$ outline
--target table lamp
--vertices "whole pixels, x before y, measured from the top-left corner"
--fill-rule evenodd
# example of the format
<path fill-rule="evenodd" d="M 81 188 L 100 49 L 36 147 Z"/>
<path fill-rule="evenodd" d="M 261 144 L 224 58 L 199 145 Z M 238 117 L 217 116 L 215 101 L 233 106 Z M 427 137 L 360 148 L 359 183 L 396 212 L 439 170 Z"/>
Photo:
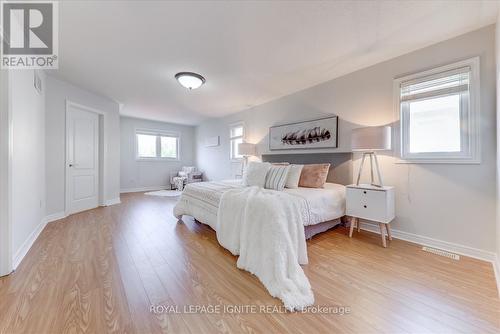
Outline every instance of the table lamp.
<path fill-rule="evenodd" d="M 248 157 L 251 156 L 255 156 L 256 154 L 256 145 L 251 143 L 239 143 L 238 146 L 238 153 L 244 157 L 244 167 L 246 167 L 248 163 Z"/>
<path fill-rule="evenodd" d="M 365 127 L 352 130 L 351 139 L 351 148 L 353 152 L 356 151 L 363 152 L 362 160 L 357 177 L 356 185 L 359 185 L 360 178 L 366 157 L 369 156 L 370 160 L 370 164 L 371 186 L 382 187 L 383 183 L 379 167 L 376 151 L 387 150 L 391 150 L 391 126 L 377 126 L 375 127 Z M 375 162 L 375 167 L 379 183 L 375 183 L 374 178 L 374 164 Z"/>

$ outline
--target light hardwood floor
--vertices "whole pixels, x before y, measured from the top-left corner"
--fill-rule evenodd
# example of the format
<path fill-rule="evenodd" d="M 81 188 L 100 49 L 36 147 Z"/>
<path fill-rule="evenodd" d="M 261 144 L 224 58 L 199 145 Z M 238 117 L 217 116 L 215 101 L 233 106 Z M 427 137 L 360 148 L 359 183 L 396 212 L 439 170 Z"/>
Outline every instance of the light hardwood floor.
<path fill-rule="evenodd" d="M 150 313 L 151 305 L 265 305 L 281 305 L 279 301 L 270 297 L 257 278 L 235 267 L 236 258 L 219 246 L 212 230 L 189 219 L 182 225 L 171 215 L 174 199 L 145 196 L 141 194 L 122 195 L 122 204 L 84 212 L 50 224 L 45 229 L 15 273 L 0 279 L 0 333 L 162 333 L 240 333 L 302 333 L 500 333 L 500 307 L 491 264 L 467 258 L 457 261 L 422 252 L 418 246 L 394 239 L 384 250 L 377 235 L 362 231 L 350 240 L 347 229 L 338 228 L 315 237 L 308 243 L 310 265 L 303 267 L 314 290 L 317 305 L 350 307 L 350 314 L 192 314 Z"/>

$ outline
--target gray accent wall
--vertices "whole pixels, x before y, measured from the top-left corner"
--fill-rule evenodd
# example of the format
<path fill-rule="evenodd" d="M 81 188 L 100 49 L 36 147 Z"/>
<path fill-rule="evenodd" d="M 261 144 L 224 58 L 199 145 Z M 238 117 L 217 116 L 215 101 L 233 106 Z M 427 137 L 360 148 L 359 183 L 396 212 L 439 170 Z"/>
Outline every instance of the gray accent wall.
<path fill-rule="evenodd" d="M 182 166 L 192 166 L 194 162 L 195 140 L 195 128 L 192 126 L 187 126 L 127 117 L 120 117 L 120 141 L 121 145 L 120 164 L 120 187 L 122 192 L 133 191 L 161 189 L 166 189 L 169 185 L 169 178 L 171 173 L 179 171 Z M 169 132 L 177 132 L 180 136 L 180 157 L 179 161 L 148 161 L 136 159 L 136 142 L 135 135 L 136 129 L 159 130 Z"/>
<path fill-rule="evenodd" d="M 353 179 L 352 172 L 352 153 L 315 153 L 313 154 L 263 154 L 261 157 L 264 162 L 278 163 L 281 162 L 288 162 L 292 164 L 312 164 L 329 163 L 330 167 L 326 182 L 336 183 L 346 185 L 351 184 Z"/>
<path fill-rule="evenodd" d="M 196 153 L 198 166 L 205 171 L 207 179 L 216 180 L 231 177 L 231 163 L 229 155 L 229 124 L 243 120 L 246 128 L 246 141 L 258 144 L 257 150 L 259 155 L 270 153 L 268 146 L 268 131 L 270 126 L 332 115 L 339 115 L 339 147 L 335 149 L 307 151 L 295 151 L 295 153 L 350 152 L 350 133 L 352 128 L 391 124 L 399 120 L 393 101 L 393 82 L 394 78 L 473 57 L 479 56 L 481 64 L 481 107 L 480 114 L 482 163 L 473 165 L 457 164 L 399 164 L 391 152 L 379 155 L 383 177 L 386 184 L 396 186 L 396 219 L 393 224 L 393 228 L 409 236 L 435 239 L 450 246 L 469 247 L 471 251 L 494 256 L 495 252 L 496 220 L 496 129 L 495 106 L 495 26 L 489 26 L 413 52 L 335 79 L 259 106 L 242 111 L 227 117 L 209 120 L 197 127 Z M 215 147 L 206 147 L 203 142 L 209 137 L 220 135 L 222 145 Z M 360 161 L 360 155 L 355 153 L 353 165 L 355 175 Z M 290 154 L 290 151 L 273 151 L 273 154 Z"/>

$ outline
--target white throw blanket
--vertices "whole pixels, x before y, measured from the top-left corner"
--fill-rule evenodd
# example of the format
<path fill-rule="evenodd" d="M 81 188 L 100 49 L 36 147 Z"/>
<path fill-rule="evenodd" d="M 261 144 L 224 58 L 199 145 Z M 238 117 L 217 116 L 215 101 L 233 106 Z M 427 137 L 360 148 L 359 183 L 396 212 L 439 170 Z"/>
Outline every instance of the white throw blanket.
<path fill-rule="evenodd" d="M 281 299 L 289 311 L 300 310 L 314 303 L 314 296 L 309 282 L 302 269 L 300 264 L 307 264 L 307 251 L 301 212 L 302 199 L 282 192 L 273 191 L 255 187 L 228 190 L 222 196 L 219 208 L 216 231 L 219 243 L 233 254 L 239 256 L 237 267 L 248 271 L 257 276 L 272 296 Z"/>

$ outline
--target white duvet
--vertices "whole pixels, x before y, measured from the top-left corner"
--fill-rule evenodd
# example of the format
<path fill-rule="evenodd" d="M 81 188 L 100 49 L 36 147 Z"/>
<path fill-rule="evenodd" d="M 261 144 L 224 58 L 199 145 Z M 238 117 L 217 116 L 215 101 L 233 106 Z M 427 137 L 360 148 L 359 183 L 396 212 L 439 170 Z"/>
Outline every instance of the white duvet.
<path fill-rule="evenodd" d="M 301 197 L 306 201 L 308 217 L 304 223 L 305 226 L 312 225 L 336 219 L 345 215 L 345 199 L 346 187 L 343 185 L 332 183 L 325 183 L 324 188 L 307 188 L 303 187 L 291 189 L 286 187 L 283 192 Z"/>
<path fill-rule="evenodd" d="M 314 303 L 314 298 L 310 284 L 302 269 L 300 264 L 307 264 L 307 251 L 304 233 L 304 225 L 302 212 L 305 201 L 300 197 L 281 192 L 272 191 L 256 187 L 248 187 L 229 190 L 222 194 L 218 211 L 216 231 L 219 243 L 233 254 L 239 256 L 237 263 L 238 268 L 244 269 L 257 276 L 272 296 L 281 299 L 289 311 L 300 310 Z"/>
<path fill-rule="evenodd" d="M 202 223 L 209 225 L 212 229 L 217 230 L 216 225 L 220 199 L 223 193 L 231 189 L 242 188 L 241 180 L 211 182 L 204 182 L 189 184 L 185 188 L 181 197 L 174 209 L 174 215 L 181 220 L 182 215 L 188 215 L 192 216 Z M 304 226 L 317 224 L 323 222 L 336 219 L 345 215 L 345 186 L 338 184 L 326 183 L 324 188 L 303 188 L 291 189 L 285 188 L 283 192 L 302 198 L 305 202 L 302 213 L 303 217 Z"/>

